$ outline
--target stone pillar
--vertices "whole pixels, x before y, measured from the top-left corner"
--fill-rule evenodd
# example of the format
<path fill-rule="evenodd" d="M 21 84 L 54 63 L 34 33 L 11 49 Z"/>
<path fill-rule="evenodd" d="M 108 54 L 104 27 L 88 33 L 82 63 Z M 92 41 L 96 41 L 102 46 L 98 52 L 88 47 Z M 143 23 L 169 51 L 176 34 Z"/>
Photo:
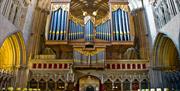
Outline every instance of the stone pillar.
<path fill-rule="evenodd" d="M 35 55 L 39 53 L 40 49 L 41 47 L 42 49 L 41 42 L 41 35 L 43 31 L 41 31 L 45 29 L 45 23 L 43 23 L 47 21 L 45 21 L 47 17 L 46 16 L 45 11 L 43 11 L 39 9 L 37 12 L 38 14 L 37 13 L 38 17 L 37 15 L 38 21 L 37 19 L 37 24 L 34 30 L 33 30 L 35 34 L 34 33 L 34 37 L 33 35 L 34 39 L 36 39 L 36 41 L 32 40 L 34 41 L 34 45 L 31 46 L 34 46 Z"/>
<path fill-rule="evenodd" d="M 64 90 L 67 90 L 68 84 L 68 82 L 65 82 L 65 86 Z"/>
<path fill-rule="evenodd" d="M 43 10 L 39 8 L 36 8 L 35 11 L 34 19 L 32 29 L 32 34 L 29 40 L 29 49 L 28 49 L 30 58 L 32 58 L 32 57 L 40 52 L 40 48 L 43 48 L 42 44 L 42 40 L 41 36 L 42 38 L 41 34 L 43 34 L 45 28 L 46 22 L 45 24 L 47 16 L 47 11 Z"/>
<path fill-rule="evenodd" d="M 121 91 L 123 91 L 123 81 L 121 81 Z"/>
<path fill-rule="evenodd" d="M 22 30 L 25 43 L 26 47 L 28 44 L 28 42 L 30 34 L 32 29 L 31 30 L 32 27 L 33 17 L 35 9 L 37 4 L 37 0 L 31 0 L 30 4 L 29 4 L 26 16 L 24 25 L 23 30 Z"/>
<path fill-rule="evenodd" d="M 46 81 L 46 91 L 48 90 L 48 81 Z"/>
<path fill-rule="evenodd" d="M 13 72 L 14 70 L 14 77 L 15 75 L 13 85 L 14 88 L 19 86 L 20 81 L 19 80 L 20 76 L 19 73 L 20 75 L 19 68 L 20 67 L 14 67 Z"/>
<path fill-rule="evenodd" d="M 140 80 L 139 83 L 139 89 L 141 89 L 141 81 L 143 80 Z"/>
<path fill-rule="evenodd" d="M 130 91 L 132 91 L 132 80 L 130 80 Z"/>
<path fill-rule="evenodd" d="M 19 87 L 22 88 L 28 87 L 27 86 L 28 77 L 29 69 L 28 71 L 27 67 L 21 67 L 19 71 L 20 71 L 20 78 L 19 79 L 20 83 Z"/>
<path fill-rule="evenodd" d="M 56 81 L 57 82 L 56 80 L 55 82 L 55 86 L 54 90 L 56 91 L 57 85 Z"/>
<path fill-rule="evenodd" d="M 158 73 L 157 70 L 150 69 L 150 77 L 151 87 L 149 88 L 154 88 L 158 87 L 159 81 Z"/>
<path fill-rule="evenodd" d="M 37 88 L 39 88 L 39 81 L 37 81 Z"/>
<path fill-rule="evenodd" d="M 114 81 L 112 81 L 112 90 L 114 90 Z"/>

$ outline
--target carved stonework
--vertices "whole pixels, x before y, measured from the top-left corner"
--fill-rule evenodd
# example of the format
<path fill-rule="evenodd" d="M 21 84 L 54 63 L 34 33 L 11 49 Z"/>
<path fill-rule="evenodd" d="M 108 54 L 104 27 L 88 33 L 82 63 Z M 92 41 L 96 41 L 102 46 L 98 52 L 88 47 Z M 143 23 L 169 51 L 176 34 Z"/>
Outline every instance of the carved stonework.
<path fill-rule="evenodd" d="M 73 71 L 74 75 L 74 80 L 72 79 L 74 82 L 75 83 L 77 83 L 80 78 L 84 76 L 88 76 L 89 75 L 94 76 L 101 80 L 101 83 L 103 83 L 109 79 L 109 80 L 113 82 L 117 80 L 117 79 L 122 82 L 126 80 L 127 78 L 130 81 L 132 81 L 136 79 L 139 81 L 141 81 L 145 79 L 147 80 L 149 79 L 148 74 L 148 72 L 146 71 L 125 71 L 111 70 L 107 70 L 103 71 L 99 70 L 96 71 L 92 70 L 83 70 L 85 71 L 81 70 L 82 71 L 76 70 L 74 73 Z M 42 71 L 33 70 L 29 80 L 33 79 L 38 80 L 42 79 L 46 80 L 53 79 L 54 81 L 58 81 L 58 79 L 60 79 L 65 82 L 69 81 L 69 78 L 66 78 L 69 76 L 67 76 L 71 70 L 63 71 L 54 71 L 48 72 L 44 70 L 45 71 L 41 70 Z"/>

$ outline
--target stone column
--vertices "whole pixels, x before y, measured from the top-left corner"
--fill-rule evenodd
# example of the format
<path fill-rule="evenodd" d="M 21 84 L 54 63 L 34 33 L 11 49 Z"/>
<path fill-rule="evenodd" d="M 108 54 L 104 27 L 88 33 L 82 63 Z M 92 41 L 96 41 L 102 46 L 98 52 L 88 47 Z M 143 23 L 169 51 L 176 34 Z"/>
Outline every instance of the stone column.
<path fill-rule="evenodd" d="M 46 82 L 46 91 L 48 90 L 48 79 Z"/>
<path fill-rule="evenodd" d="M 35 34 L 34 38 L 36 39 L 34 46 L 33 44 L 34 47 L 35 55 L 38 54 L 40 49 L 38 48 L 42 48 L 42 46 L 40 47 L 41 42 L 40 44 L 41 40 L 40 42 L 41 38 L 41 33 L 43 32 L 42 29 L 43 31 L 45 27 L 44 24 L 45 26 L 45 21 L 43 20 L 46 20 L 45 13 L 46 12 L 39 9 L 38 12 L 38 16 L 37 16 L 39 20 L 37 20 L 37 25 L 35 30 L 32 31 L 35 31 L 34 34 L 35 32 L 34 36 Z"/>
<path fill-rule="evenodd" d="M 17 88 L 21 87 L 21 81 L 22 77 L 21 79 L 22 70 L 21 72 L 21 67 L 17 67 L 19 68 L 16 68 L 16 78 L 15 87 Z"/>
<path fill-rule="evenodd" d="M 68 84 L 68 82 L 65 82 L 65 85 L 64 90 L 67 90 Z"/>
<path fill-rule="evenodd" d="M 141 81 L 143 80 L 139 80 L 139 89 L 141 89 Z"/>
<path fill-rule="evenodd" d="M 121 81 L 121 91 L 123 91 L 123 81 Z"/>
<path fill-rule="evenodd" d="M 57 87 L 57 83 L 56 82 L 58 81 L 55 81 L 55 86 L 54 90 L 56 91 Z"/>
<path fill-rule="evenodd" d="M 20 76 L 19 80 L 20 82 L 19 87 L 24 88 L 27 86 L 28 77 L 29 69 L 28 71 L 27 67 L 21 67 L 19 71 L 20 71 Z"/>
<path fill-rule="evenodd" d="M 33 17 L 35 9 L 37 4 L 37 0 L 31 0 L 30 4 L 29 4 L 26 16 L 24 25 L 23 30 L 22 30 L 25 43 L 26 47 L 28 44 L 29 37 L 32 29 L 32 27 Z"/>
<path fill-rule="evenodd" d="M 19 68 L 20 67 L 15 67 L 13 68 L 14 74 L 14 78 L 13 87 L 18 87 L 19 85 L 19 75 L 20 77 L 19 73 L 20 75 Z"/>
<path fill-rule="evenodd" d="M 132 80 L 130 80 L 130 91 L 132 91 Z"/>

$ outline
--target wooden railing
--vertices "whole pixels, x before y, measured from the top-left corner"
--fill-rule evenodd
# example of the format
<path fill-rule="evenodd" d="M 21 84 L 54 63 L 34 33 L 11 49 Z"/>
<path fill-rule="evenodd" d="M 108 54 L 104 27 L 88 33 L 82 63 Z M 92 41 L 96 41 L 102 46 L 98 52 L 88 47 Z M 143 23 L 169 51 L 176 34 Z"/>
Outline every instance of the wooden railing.
<path fill-rule="evenodd" d="M 106 60 L 104 64 L 98 65 L 99 64 L 91 66 L 83 65 L 78 65 L 78 67 L 83 68 L 104 68 L 108 70 L 148 70 L 149 66 L 149 61 L 147 60 L 142 60 L 139 59 L 135 60 Z M 73 59 L 34 59 L 32 60 L 31 60 L 29 64 L 29 68 L 33 70 L 65 70 L 69 69 L 70 65 L 74 64 L 73 63 Z M 76 69 L 76 65 L 72 65 L 75 67 Z"/>
<path fill-rule="evenodd" d="M 106 60 L 105 65 L 106 63 L 106 67 L 107 69 L 122 70 L 148 70 L 149 65 L 149 61 L 147 60 L 136 59 L 134 60 Z"/>

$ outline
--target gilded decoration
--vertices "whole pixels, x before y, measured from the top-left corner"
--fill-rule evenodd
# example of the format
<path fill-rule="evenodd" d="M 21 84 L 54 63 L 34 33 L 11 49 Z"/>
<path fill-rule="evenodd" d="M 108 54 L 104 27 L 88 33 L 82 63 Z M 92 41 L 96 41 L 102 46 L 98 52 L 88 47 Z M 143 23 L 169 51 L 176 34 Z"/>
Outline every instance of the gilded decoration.
<path fill-rule="evenodd" d="M 111 8 L 113 12 L 114 11 L 115 11 L 120 8 L 125 11 L 128 12 L 129 12 L 129 8 L 127 4 L 112 4 Z"/>
<path fill-rule="evenodd" d="M 103 23 L 109 20 L 110 20 L 110 15 L 108 11 L 108 14 L 103 18 L 95 21 L 95 25 L 98 26 L 98 25 Z"/>
<path fill-rule="evenodd" d="M 80 24 L 82 27 L 84 25 L 84 21 L 83 20 L 78 18 L 74 16 L 70 13 L 69 15 L 69 19 L 74 21 L 76 24 Z"/>
<path fill-rule="evenodd" d="M 105 49 L 103 48 L 97 48 L 94 50 L 88 51 L 90 50 L 86 51 L 88 50 L 83 50 L 83 48 L 74 48 L 74 51 L 76 51 L 84 55 L 89 56 L 93 56 L 100 52 L 105 51 Z"/>
<path fill-rule="evenodd" d="M 61 8 L 66 11 L 69 11 L 70 5 L 69 3 L 52 3 L 51 6 L 51 10 L 54 11 L 59 10 L 57 9 Z"/>

